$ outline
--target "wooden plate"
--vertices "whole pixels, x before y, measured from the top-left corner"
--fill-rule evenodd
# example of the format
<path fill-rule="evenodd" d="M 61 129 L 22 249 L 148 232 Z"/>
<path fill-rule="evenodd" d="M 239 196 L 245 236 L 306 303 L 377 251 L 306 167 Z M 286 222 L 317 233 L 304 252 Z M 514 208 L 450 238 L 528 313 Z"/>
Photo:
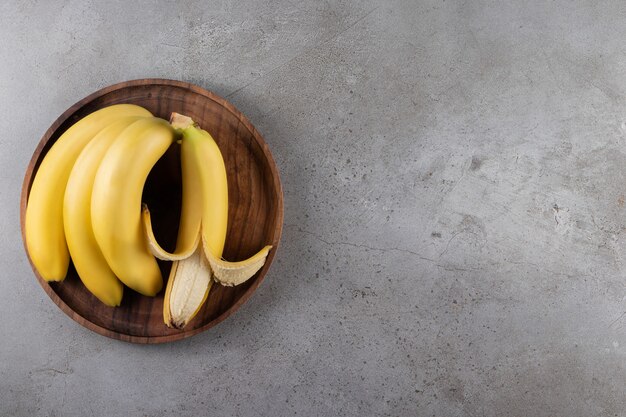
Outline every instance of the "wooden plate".
<path fill-rule="evenodd" d="M 195 85 L 178 81 L 159 79 L 142 79 L 112 85 L 94 93 L 75 104 L 61 115 L 45 133 L 34 153 L 24 178 L 21 199 L 21 223 L 23 240 L 25 209 L 32 181 L 40 163 L 47 151 L 63 132 L 79 119 L 105 106 L 121 103 L 132 103 L 145 107 L 155 115 L 167 119 L 172 111 L 190 116 L 203 128 L 211 133 L 220 147 L 226 164 L 229 188 L 229 212 L 227 240 L 223 256 L 229 260 L 246 259 L 267 244 L 273 245 L 264 267 L 249 281 L 236 287 L 213 286 L 207 301 L 199 313 L 184 330 L 169 329 L 164 325 L 162 315 L 163 291 L 154 298 L 145 297 L 125 287 L 122 306 L 115 308 L 105 306 L 86 290 L 71 264 L 65 281 L 58 283 L 45 282 L 33 266 L 36 277 L 47 294 L 70 317 L 87 328 L 105 336 L 134 343 L 161 343 L 187 338 L 208 329 L 225 319 L 248 299 L 264 278 L 276 253 L 281 235 L 283 218 L 283 200 L 281 184 L 276 166 L 267 145 L 258 131 L 235 107 L 224 99 Z M 143 199 L 151 209 L 156 236 L 166 249 L 174 250 L 181 199 L 181 179 L 178 146 L 173 145 L 150 173 L 143 194 Z M 165 281 L 169 273 L 170 262 L 160 262 Z"/>

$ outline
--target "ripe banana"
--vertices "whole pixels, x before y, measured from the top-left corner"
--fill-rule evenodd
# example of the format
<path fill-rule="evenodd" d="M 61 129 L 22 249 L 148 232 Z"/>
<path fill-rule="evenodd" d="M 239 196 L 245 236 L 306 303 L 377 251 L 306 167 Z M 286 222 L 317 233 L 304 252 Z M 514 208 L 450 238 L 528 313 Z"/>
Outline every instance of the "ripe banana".
<path fill-rule="evenodd" d="M 175 260 L 170 273 L 164 301 L 164 320 L 167 325 L 182 328 L 197 314 L 206 299 L 212 283 L 212 277 L 225 285 L 236 285 L 245 281 L 255 274 L 263 265 L 271 246 L 267 246 L 257 254 L 248 260 L 239 262 L 229 262 L 221 260 L 226 237 L 228 214 L 228 193 L 226 172 L 223 159 L 219 148 L 211 135 L 195 126 L 190 118 L 174 114 L 172 118 L 172 126 L 182 131 L 181 151 L 183 168 L 183 204 L 176 253 L 171 255 L 159 247 L 151 231 L 149 211 L 144 207 L 143 216 L 145 233 L 154 254 L 164 259 Z M 201 225 L 199 232 L 190 225 L 195 225 L 195 218 L 184 218 L 199 210 L 190 210 L 185 205 L 200 207 Z M 189 246 L 194 249 L 191 256 L 184 259 L 182 255 L 189 252 Z M 196 230 L 196 240 L 190 234 Z"/>
<path fill-rule="evenodd" d="M 145 109 L 135 105 L 121 104 L 107 107 L 97 111 L 83 118 L 63 133 L 46 154 L 37 171 L 30 190 L 25 216 L 25 236 L 28 253 L 33 264 L 43 279 L 50 281 L 60 281 L 65 278 L 69 262 L 69 254 L 65 237 L 63 221 L 63 197 L 71 170 L 82 149 L 96 134 L 111 123 L 121 118 L 133 116 L 153 116 Z"/>
<path fill-rule="evenodd" d="M 107 262 L 117 277 L 130 288 L 144 295 L 153 296 L 161 290 L 163 284 L 160 270 L 154 257 L 150 252 L 145 240 L 141 222 L 141 200 L 144 183 L 151 169 L 160 157 L 164 154 L 175 139 L 174 130 L 166 121 L 156 118 L 146 118 L 136 122 L 123 131 L 110 147 L 98 168 L 94 182 L 91 203 L 91 222 L 96 240 Z"/>
<path fill-rule="evenodd" d="M 63 215 L 66 239 L 71 257 L 79 277 L 89 291 L 105 304 L 109 306 L 116 306 L 120 305 L 123 293 L 123 286 L 107 263 L 97 243 L 92 229 L 91 214 L 91 200 L 94 180 L 99 166 L 105 154 L 111 145 L 124 130 L 140 119 L 139 117 L 123 118 L 113 123 L 98 133 L 85 147 L 76 161 L 69 177 L 64 198 Z"/>

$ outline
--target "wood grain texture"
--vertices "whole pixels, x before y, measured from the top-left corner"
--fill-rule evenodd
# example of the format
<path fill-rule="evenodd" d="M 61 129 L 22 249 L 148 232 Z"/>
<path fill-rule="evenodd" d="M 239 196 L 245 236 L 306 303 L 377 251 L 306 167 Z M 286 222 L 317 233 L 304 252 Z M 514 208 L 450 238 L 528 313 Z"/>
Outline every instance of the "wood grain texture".
<path fill-rule="evenodd" d="M 135 343 L 161 343 L 183 339 L 204 331 L 225 319 L 247 300 L 263 280 L 277 251 L 282 231 L 283 217 L 283 194 L 277 168 L 267 145 L 258 131 L 235 107 L 224 99 L 195 85 L 179 81 L 159 79 L 142 79 L 115 84 L 94 93 L 75 104 L 61 115 L 45 133 L 33 155 L 24 178 L 21 199 L 21 226 L 24 243 L 24 216 L 31 184 L 39 165 L 47 151 L 63 132 L 79 119 L 105 106 L 122 103 L 132 103 L 145 107 L 156 116 L 168 119 L 172 111 L 190 116 L 203 128 L 210 132 L 220 147 L 226 164 L 229 189 L 229 213 L 227 237 L 224 256 L 228 260 L 246 259 L 267 244 L 273 245 L 264 267 L 252 278 L 242 285 L 234 287 L 213 286 L 207 301 L 199 313 L 184 330 L 169 329 L 164 325 L 162 315 L 163 291 L 153 298 L 143 296 L 125 287 L 121 307 L 113 308 L 105 306 L 86 290 L 71 264 L 65 281 L 58 283 L 47 283 L 32 267 L 41 286 L 54 302 L 74 320 L 91 330 L 112 338 Z M 175 246 L 181 197 L 181 178 L 178 145 L 174 144 L 153 169 L 144 188 L 143 199 L 151 210 L 156 237 L 166 249 L 172 250 Z M 171 263 L 159 262 L 166 281 Z"/>

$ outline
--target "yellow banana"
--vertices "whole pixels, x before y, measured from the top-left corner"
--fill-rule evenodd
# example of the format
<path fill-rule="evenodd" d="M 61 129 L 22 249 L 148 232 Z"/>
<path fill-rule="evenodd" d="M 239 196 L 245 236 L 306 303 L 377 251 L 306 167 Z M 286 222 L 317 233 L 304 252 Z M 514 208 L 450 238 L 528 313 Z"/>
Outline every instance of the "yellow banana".
<path fill-rule="evenodd" d="M 135 116 L 152 116 L 147 110 L 135 105 L 121 104 L 107 107 L 90 114 L 77 122 L 62 134 L 46 154 L 37 171 L 30 190 L 25 216 L 25 232 L 26 244 L 31 261 L 44 280 L 51 281 L 60 281 L 65 278 L 69 262 L 69 254 L 65 237 L 63 221 L 63 197 L 71 170 L 82 149 L 97 133 L 112 122 L 124 117 Z"/>
<path fill-rule="evenodd" d="M 155 296 L 162 288 L 162 277 L 156 260 L 150 252 L 144 236 L 141 223 L 141 200 L 144 184 L 151 169 L 173 142 L 175 137 L 173 129 L 166 121 L 156 118 L 146 118 L 136 122 L 123 131 L 110 147 L 98 168 L 94 182 L 91 203 L 91 218 L 94 235 L 105 259 L 115 274 L 125 285 L 144 295 Z"/>
<path fill-rule="evenodd" d="M 135 117 L 121 119 L 100 131 L 85 147 L 76 161 L 69 177 L 64 198 L 63 215 L 65 233 L 70 254 L 75 267 L 81 280 L 89 291 L 105 304 L 109 306 L 116 306 L 120 305 L 123 293 L 123 286 L 107 263 L 97 243 L 92 229 L 91 214 L 91 200 L 94 180 L 99 166 L 106 152 L 117 137 L 129 126 L 141 118 Z"/>
<path fill-rule="evenodd" d="M 186 117 L 174 114 L 172 120 L 172 125 L 182 131 L 181 151 L 183 170 L 183 205 L 176 254 L 169 254 L 159 247 L 151 231 L 149 211 L 144 209 L 143 217 L 146 236 L 154 254 L 168 260 L 175 260 L 170 273 L 164 300 L 164 320 L 167 325 L 182 328 L 197 314 L 206 299 L 212 283 L 212 277 L 226 285 L 235 285 L 245 281 L 255 274 L 263 265 L 271 246 L 268 246 L 247 261 L 229 262 L 221 260 L 226 237 L 228 217 L 228 193 L 226 172 L 224 162 L 218 146 L 209 133 L 193 125 L 193 121 Z M 195 225 L 194 212 L 201 212 L 201 226 L 199 232 Z M 189 252 L 189 247 L 193 247 L 192 255 L 185 259 L 182 255 Z M 195 229 L 196 239 L 191 235 Z"/>

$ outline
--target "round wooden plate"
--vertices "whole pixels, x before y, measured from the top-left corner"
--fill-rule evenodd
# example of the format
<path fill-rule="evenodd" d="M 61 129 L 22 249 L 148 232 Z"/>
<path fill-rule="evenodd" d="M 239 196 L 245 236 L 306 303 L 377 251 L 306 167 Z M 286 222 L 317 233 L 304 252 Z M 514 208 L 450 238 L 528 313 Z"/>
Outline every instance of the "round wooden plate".
<path fill-rule="evenodd" d="M 264 278 L 276 253 L 281 235 L 283 218 L 283 195 L 277 168 L 268 147 L 260 134 L 241 112 L 224 99 L 195 85 L 178 81 L 159 79 L 142 79 L 116 84 L 96 92 L 78 102 L 62 114 L 45 133 L 34 153 L 24 178 L 21 199 L 21 226 L 24 239 L 24 214 L 32 181 L 40 163 L 48 150 L 63 132 L 79 119 L 103 107 L 120 103 L 132 103 L 145 107 L 156 116 L 169 120 L 170 112 L 177 112 L 191 117 L 203 128 L 210 132 L 220 147 L 226 165 L 229 189 L 229 213 L 227 237 L 224 258 L 233 261 L 247 258 L 267 244 L 274 245 L 264 266 L 250 281 L 235 287 L 224 287 L 214 283 L 206 303 L 196 317 L 182 330 L 170 329 L 162 322 L 163 291 L 153 298 L 143 296 L 125 287 L 122 305 L 116 308 L 106 307 L 87 291 L 71 265 L 64 282 L 50 283 L 44 281 L 33 266 L 33 270 L 40 284 L 53 301 L 70 317 L 87 328 L 105 336 L 134 343 L 162 343 L 186 338 L 204 331 L 225 319 L 248 299 Z M 151 210 L 156 237 L 166 249 L 174 250 L 181 202 L 181 178 L 178 145 L 174 144 L 150 172 L 142 197 Z M 160 261 L 163 277 L 167 279 L 171 263 Z"/>

